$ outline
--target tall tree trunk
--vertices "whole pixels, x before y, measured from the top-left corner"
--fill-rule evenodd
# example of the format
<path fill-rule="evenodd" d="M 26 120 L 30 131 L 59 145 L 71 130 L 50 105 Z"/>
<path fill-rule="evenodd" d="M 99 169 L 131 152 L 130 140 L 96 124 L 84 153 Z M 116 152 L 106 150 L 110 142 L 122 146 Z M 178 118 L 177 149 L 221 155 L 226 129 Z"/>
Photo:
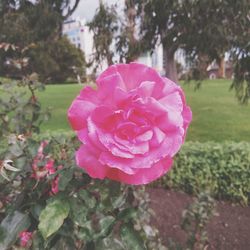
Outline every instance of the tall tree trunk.
<path fill-rule="evenodd" d="M 224 78 L 226 77 L 225 72 L 225 64 L 224 55 L 220 57 L 217 61 L 219 68 L 218 73 L 218 77 L 220 78 Z"/>
<path fill-rule="evenodd" d="M 107 54 L 107 59 L 106 57 L 108 65 L 109 66 L 113 64 L 113 55 L 112 54 L 108 52 Z M 108 49 L 106 50 L 108 51 Z"/>
<path fill-rule="evenodd" d="M 176 63 L 174 58 L 175 50 L 167 48 L 166 49 L 163 45 L 163 55 L 165 59 L 165 72 L 167 77 L 171 80 L 175 82 L 179 81 L 178 80 L 177 70 Z"/>
<path fill-rule="evenodd" d="M 125 0 L 125 13 L 127 21 L 127 25 L 126 29 L 129 42 L 129 49 L 128 54 L 126 60 L 127 63 L 133 61 L 138 58 L 138 53 L 136 53 L 135 48 L 137 41 L 135 37 L 135 27 L 136 11 L 134 1 L 129 0 Z"/>

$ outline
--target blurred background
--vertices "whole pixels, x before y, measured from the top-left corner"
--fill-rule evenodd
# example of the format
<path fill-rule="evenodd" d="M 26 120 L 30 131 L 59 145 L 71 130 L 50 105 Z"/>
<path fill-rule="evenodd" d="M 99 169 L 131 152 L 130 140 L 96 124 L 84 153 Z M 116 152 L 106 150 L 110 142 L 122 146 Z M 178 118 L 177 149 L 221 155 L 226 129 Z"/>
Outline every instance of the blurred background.
<path fill-rule="evenodd" d="M 71 246 L 86 245 L 86 249 L 145 249 L 134 235 L 135 231 L 144 230 L 144 242 L 152 236 L 151 224 L 160 230 L 159 237 L 155 234 L 156 241 L 161 238 L 163 243 L 170 249 L 231 249 L 248 250 L 250 245 L 250 211 L 249 207 L 250 191 L 250 107 L 248 103 L 250 98 L 250 0 L 30 0 L 0 0 L 0 180 L 0 219 L 6 218 L 8 213 L 20 207 L 23 216 L 29 215 L 32 220 L 31 226 L 25 227 L 36 232 L 39 221 L 38 215 L 50 199 L 50 195 L 43 191 L 51 187 L 51 176 L 44 180 L 32 184 L 28 170 L 36 154 L 34 141 L 37 140 L 36 150 L 43 139 L 50 139 L 52 145 L 46 154 L 52 154 L 59 167 L 64 166 L 62 172 L 58 167 L 59 185 L 59 195 L 79 192 L 71 189 L 76 184 L 80 175 L 75 173 L 74 149 L 78 147 L 70 130 L 67 118 L 67 111 L 72 101 L 83 87 L 88 85 L 95 88 L 95 78 L 110 65 L 117 63 L 141 62 L 157 70 L 159 74 L 179 84 L 184 90 L 188 104 L 193 111 L 193 119 L 187 134 L 186 142 L 174 161 L 174 167 L 169 173 L 146 189 L 149 195 L 134 188 L 134 198 L 147 203 L 157 216 L 150 220 L 148 210 L 136 203 L 135 208 L 144 215 L 121 236 L 123 247 L 109 238 L 112 247 L 93 248 L 98 234 L 90 219 L 86 225 L 86 214 L 78 214 L 82 207 L 86 207 L 85 199 L 95 199 L 92 191 L 112 197 L 114 183 L 108 183 L 108 192 L 103 187 L 103 183 L 93 182 L 93 190 L 77 205 L 74 199 L 75 208 L 71 212 L 72 217 L 63 225 L 70 231 L 54 230 L 57 236 L 53 240 L 47 239 L 44 246 L 57 246 L 57 248 L 40 248 L 33 245 L 33 249 L 84 249 L 80 248 L 61 248 L 69 236 Z M 17 234 L 9 233 L 4 248 L 1 242 L 4 228 L 16 230 L 16 221 L 0 225 L 0 249 L 7 249 L 18 240 Z M 106 200 L 96 203 L 104 204 L 100 213 L 104 219 L 102 234 L 108 232 L 110 224 L 105 220 L 111 217 L 105 211 Z M 21 174 L 16 185 L 17 174 L 13 173 L 13 167 L 8 164 L 3 165 L 5 157 L 12 160 Z M 118 196 L 122 199 L 131 189 L 119 189 Z M 123 222 L 130 219 L 132 211 L 121 214 Z M 123 203 L 126 208 L 135 203 Z M 80 229 L 73 232 L 72 225 Z M 13 147 L 13 141 L 21 148 Z M 155 246 L 150 249 L 166 249 Z M 85 176 L 82 181 L 91 181 Z M 89 214 L 96 213 L 89 208 Z M 78 218 L 82 219 L 80 227 Z"/>
<path fill-rule="evenodd" d="M 250 108 L 239 104 L 246 104 L 250 96 L 249 55 L 250 25 L 249 2 L 245 0 L 235 1 L 224 0 L 200 1 L 196 0 L 177 1 L 157 0 L 151 1 L 129 0 L 103 1 L 93 0 L 71 1 L 67 0 L 57 1 L 24 1 L 2 0 L 0 4 L 0 76 L 4 78 L 20 79 L 23 74 L 37 73 L 40 81 L 49 84 L 46 94 L 41 94 L 41 99 L 46 107 L 52 107 L 55 114 L 51 120 L 42 126 L 42 130 L 59 129 L 65 130 L 69 128 L 65 116 L 65 112 L 72 99 L 81 87 L 76 85 L 67 85 L 71 83 L 87 84 L 94 82 L 96 77 L 109 65 L 116 63 L 140 62 L 154 68 L 161 74 L 182 85 L 186 92 L 188 102 L 191 106 L 194 113 L 194 119 L 188 135 L 188 140 L 201 141 L 213 140 L 217 141 L 232 140 L 238 141 L 245 140 L 249 141 L 250 135 L 249 116 Z M 64 93 L 64 100 L 55 97 Z M 57 84 L 62 85 L 57 88 Z"/>

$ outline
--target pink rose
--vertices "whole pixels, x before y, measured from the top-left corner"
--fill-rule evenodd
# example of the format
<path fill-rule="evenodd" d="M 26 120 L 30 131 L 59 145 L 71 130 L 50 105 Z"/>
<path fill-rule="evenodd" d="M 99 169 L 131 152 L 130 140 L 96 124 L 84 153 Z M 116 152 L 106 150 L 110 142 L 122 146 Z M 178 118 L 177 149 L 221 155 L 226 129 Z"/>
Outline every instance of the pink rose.
<path fill-rule="evenodd" d="M 31 238 L 32 238 L 32 234 L 34 233 L 31 232 L 24 231 L 19 234 L 20 240 L 20 246 L 23 247 L 27 247 L 29 242 L 30 242 Z"/>
<path fill-rule="evenodd" d="M 128 64 L 119 64 L 111 66 L 100 75 L 97 80 L 97 91 L 88 86 L 84 88 L 73 102 L 68 111 L 68 119 L 73 129 L 76 130 L 79 140 L 83 143 L 76 153 L 76 161 L 79 166 L 85 169 L 90 176 L 94 178 L 108 178 L 129 184 L 146 184 L 158 178 L 167 172 L 170 168 L 172 164 L 172 158 L 177 153 L 184 141 L 187 129 L 192 117 L 191 109 L 186 105 L 185 98 L 182 89 L 169 79 L 162 77 L 153 69 L 141 64 L 135 63 Z"/>

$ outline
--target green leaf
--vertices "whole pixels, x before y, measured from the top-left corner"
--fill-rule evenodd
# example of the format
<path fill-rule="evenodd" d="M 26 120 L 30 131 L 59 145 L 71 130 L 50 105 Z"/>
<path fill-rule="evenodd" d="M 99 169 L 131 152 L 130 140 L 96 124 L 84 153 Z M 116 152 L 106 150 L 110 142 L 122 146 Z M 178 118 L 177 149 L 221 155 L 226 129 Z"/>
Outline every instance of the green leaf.
<path fill-rule="evenodd" d="M 100 237 L 107 237 L 107 236 L 112 230 L 113 225 L 115 224 L 115 220 L 114 217 L 110 216 L 105 216 L 107 217 L 102 218 L 99 223 L 100 223 L 100 227 L 101 231 L 100 232 L 98 235 Z"/>
<path fill-rule="evenodd" d="M 88 191 L 84 190 L 80 190 L 78 193 L 79 197 L 83 200 L 88 207 L 92 209 L 93 208 L 94 208 L 96 204 L 96 200 L 94 196 L 93 198 L 93 194 L 92 196 Z"/>
<path fill-rule="evenodd" d="M 73 176 L 73 169 L 71 168 L 69 169 L 67 169 L 61 172 L 60 176 L 59 181 L 58 187 L 60 191 L 64 191 L 66 188 L 68 184 L 71 180 Z"/>
<path fill-rule="evenodd" d="M 4 233 L 4 236 L 0 243 L 0 249 L 3 250 L 8 249 L 16 240 L 20 232 L 27 229 L 30 225 L 30 221 L 28 215 L 26 214 L 21 213 L 17 211 L 16 211 L 12 214 L 10 214 L 5 217 L 1 224 L 1 228 Z"/>
<path fill-rule="evenodd" d="M 18 144 L 14 144 L 10 146 L 9 149 L 12 154 L 17 157 L 21 156 L 23 154 L 23 150 L 21 148 Z"/>
<path fill-rule="evenodd" d="M 84 227 L 79 228 L 78 232 L 75 233 L 77 233 L 77 237 L 81 240 L 82 240 L 86 242 L 93 240 L 93 234 L 94 234 L 91 221 L 88 221 L 86 222 Z"/>
<path fill-rule="evenodd" d="M 61 227 L 63 223 L 65 218 L 68 216 L 70 208 L 69 203 L 65 200 L 61 200 L 57 199 L 50 203 L 49 203 L 41 213 L 39 217 L 39 223 L 38 227 L 44 239 L 46 239 L 54 233 Z"/>
<path fill-rule="evenodd" d="M 134 230 L 133 225 L 127 224 L 123 224 L 125 225 L 122 225 L 120 233 L 123 243 L 127 248 L 128 249 L 139 250 L 143 250 L 147 249 L 145 247 L 142 239 L 138 232 Z"/>
<path fill-rule="evenodd" d="M 32 240 L 32 245 L 31 249 L 34 250 L 44 250 L 43 238 L 42 237 L 40 233 L 36 231 L 33 233 Z"/>
<path fill-rule="evenodd" d="M 43 207 L 39 204 L 35 204 L 35 205 L 31 207 L 31 213 L 34 218 L 38 220 L 39 220 L 39 215 L 40 217 L 41 212 L 43 209 Z"/>
<path fill-rule="evenodd" d="M 26 169 L 24 168 L 26 167 L 27 169 L 27 164 L 28 166 L 27 162 L 27 158 L 24 156 L 22 157 L 20 157 L 16 159 L 15 163 L 15 167 L 20 170 Z"/>
<path fill-rule="evenodd" d="M 121 241 L 116 238 L 112 235 L 111 236 L 103 239 L 100 239 L 100 240 L 96 242 L 95 250 L 101 250 L 105 249 L 112 250 L 126 250 L 126 249 Z"/>
<path fill-rule="evenodd" d="M 118 220 L 123 220 L 127 222 L 129 220 L 135 217 L 136 217 L 136 212 L 135 208 L 127 208 L 125 209 L 120 212 L 119 213 L 117 217 Z"/>
<path fill-rule="evenodd" d="M 3 242 L 6 235 L 5 229 L 0 225 L 0 242 Z"/>
<path fill-rule="evenodd" d="M 82 203 L 80 199 L 72 198 L 70 200 L 71 214 L 70 216 L 74 223 L 78 225 L 78 226 L 85 227 L 86 225 L 87 218 L 88 212 L 88 210 L 84 203 Z"/>

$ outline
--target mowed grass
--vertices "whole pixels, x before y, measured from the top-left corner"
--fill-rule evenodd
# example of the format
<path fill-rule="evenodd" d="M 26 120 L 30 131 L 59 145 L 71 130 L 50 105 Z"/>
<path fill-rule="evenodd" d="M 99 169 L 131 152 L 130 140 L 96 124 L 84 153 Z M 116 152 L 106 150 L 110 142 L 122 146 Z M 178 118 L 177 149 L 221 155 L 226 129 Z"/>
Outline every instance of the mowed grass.
<path fill-rule="evenodd" d="M 230 83 L 232 82 L 225 80 L 207 80 L 209 81 L 204 81 L 200 89 L 195 92 L 192 85 L 184 85 L 182 86 L 185 92 L 188 104 L 191 106 L 193 113 L 193 120 L 188 131 L 187 140 L 198 141 L 218 141 L 218 142 L 227 140 L 240 141 L 250 141 L 250 105 L 246 106 L 243 106 L 238 103 L 234 96 L 234 91 L 229 91 Z M 48 85 L 45 92 L 38 93 L 43 107 L 51 107 L 52 117 L 50 121 L 43 124 L 42 131 L 53 130 L 70 130 L 67 120 L 67 110 L 73 100 L 82 88 L 82 86 L 75 84 L 68 85 Z"/>

